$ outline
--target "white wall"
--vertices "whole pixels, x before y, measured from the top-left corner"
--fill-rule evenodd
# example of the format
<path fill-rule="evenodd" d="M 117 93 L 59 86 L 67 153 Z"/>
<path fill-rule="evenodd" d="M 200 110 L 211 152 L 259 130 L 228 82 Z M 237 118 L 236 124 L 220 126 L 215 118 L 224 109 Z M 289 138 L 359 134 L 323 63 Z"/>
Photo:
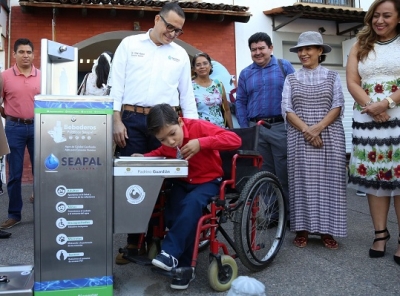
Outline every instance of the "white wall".
<path fill-rule="evenodd" d="M 265 32 L 271 36 L 274 47 L 274 54 L 278 57 L 285 57 L 287 53 L 283 53 L 282 41 L 293 41 L 293 37 L 291 40 L 282 40 L 280 36 L 288 36 L 280 33 L 296 33 L 294 38 L 297 42 L 298 35 L 304 31 L 313 30 L 318 30 L 319 27 L 323 27 L 327 30 L 324 34 L 329 40 L 331 36 L 336 36 L 336 26 L 335 22 L 329 21 L 319 21 L 317 22 L 304 19 L 298 19 L 274 32 L 272 26 L 272 18 L 268 16 L 264 15 L 263 11 L 269 10 L 277 7 L 286 6 L 290 6 L 296 3 L 296 0 L 282 0 L 278 1 L 256 0 L 235 0 L 234 5 L 249 6 L 249 11 L 252 15 L 248 23 L 236 23 L 235 28 L 236 64 L 236 76 L 238 77 L 241 70 L 247 66 L 252 62 L 247 42 L 249 37 L 253 34 L 260 31 Z M 356 0 L 356 9 L 359 5 L 365 12 L 374 0 Z M 288 20 L 288 17 L 281 16 L 275 18 L 275 26 Z M 334 40 L 335 44 L 351 37 L 347 35 Z M 352 26 L 352 24 L 342 24 L 339 30 L 344 30 Z M 222 1 L 207 1 L 216 3 Z"/>
<path fill-rule="evenodd" d="M 277 31 L 273 31 L 272 22 L 272 17 L 264 15 L 263 11 L 269 10 L 277 7 L 294 5 L 295 0 L 282 0 L 278 1 L 242 0 L 238 0 L 234 2 L 237 5 L 249 6 L 249 12 L 253 15 L 248 23 L 235 23 L 236 67 L 236 75 L 239 76 L 241 70 L 252 63 L 251 57 L 247 42 L 248 38 L 253 34 L 260 31 L 265 32 L 271 36 L 274 48 L 274 55 L 279 58 L 290 60 L 296 69 L 301 67 L 297 55 L 289 52 L 289 48 L 297 44 L 298 37 L 302 32 L 310 30 L 317 31 L 319 27 L 324 27 L 326 31 L 323 36 L 324 42 L 332 46 L 333 50 L 328 54 L 324 65 L 340 74 L 345 98 L 345 112 L 343 120 L 346 136 L 346 151 L 350 153 L 351 149 L 352 127 L 351 129 L 352 108 L 353 100 L 346 87 L 345 68 L 343 65 L 343 57 L 342 42 L 355 36 L 350 36 L 350 33 L 342 36 L 336 36 L 336 23 L 332 21 L 319 21 L 303 19 L 298 19 L 284 26 Z M 356 0 L 356 8 L 358 8 L 358 2 L 365 12 L 374 0 Z M 275 18 L 275 26 L 287 21 L 288 17 L 280 16 Z M 355 24 L 340 25 L 339 29 L 344 30 L 353 26 Z"/>

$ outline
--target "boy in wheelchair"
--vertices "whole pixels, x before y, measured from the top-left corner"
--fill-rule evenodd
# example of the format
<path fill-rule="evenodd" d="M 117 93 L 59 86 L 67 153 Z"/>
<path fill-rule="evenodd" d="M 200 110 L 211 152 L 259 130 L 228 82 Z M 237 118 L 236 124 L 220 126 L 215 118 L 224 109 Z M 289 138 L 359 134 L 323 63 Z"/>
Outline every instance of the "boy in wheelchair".
<path fill-rule="evenodd" d="M 170 180 L 172 187 L 165 207 L 165 223 L 169 230 L 162 244 L 162 250 L 152 261 L 153 265 L 167 271 L 177 267 L 190 267 L 192 258 L 196 229 L 198 221 L 202 215 L 204 209 L 210 201 L 212 197 L 218 194 L 223 172 L 219 151 L 238 149 L 241 145 L 241 138 L 234 133 L 219 127 L 205 120 L 186 119 L 179 117 L 173 108 L 167 104 L 159 104 L 151 108 L 147 118 L 147 130 L 161 142 L 161 147 L 143 155 L 146 156 L 163 156 L 169 158 L 182 158 L 188 161 L 189 173 L 187 178 Z M 171 285 L 172 289 L 186 289 L 192 279 L 173 279 Z M 141 156 L 139 153 L 132 156 Z"/>

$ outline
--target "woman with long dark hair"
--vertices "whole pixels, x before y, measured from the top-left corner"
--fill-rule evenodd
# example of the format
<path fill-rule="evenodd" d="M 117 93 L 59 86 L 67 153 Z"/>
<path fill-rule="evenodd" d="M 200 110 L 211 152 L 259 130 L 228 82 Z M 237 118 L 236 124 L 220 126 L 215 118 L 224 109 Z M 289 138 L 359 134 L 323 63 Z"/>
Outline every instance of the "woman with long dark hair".
<path fill-rule="evenodd" d="M 111 52 L 106 51 L 102 53 L 94 63 L 92 68 L 92 72 L 88 73 L 85 77 L 78 91 L 78 95 L 88 95 L 99 96 L 107 94 L 107 82 L 113 55 Z"/>

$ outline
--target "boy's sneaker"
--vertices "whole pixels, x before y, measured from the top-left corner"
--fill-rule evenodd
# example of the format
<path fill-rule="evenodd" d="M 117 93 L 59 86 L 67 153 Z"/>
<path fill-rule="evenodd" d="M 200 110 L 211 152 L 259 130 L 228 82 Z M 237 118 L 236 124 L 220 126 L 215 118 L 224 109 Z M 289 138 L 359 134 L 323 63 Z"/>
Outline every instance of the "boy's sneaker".
<path fill-rule="evenodd" d="M 167 271 L 169 271 L 173 268 L 175 268 L 178 264 L 178 260 L 174 257 L 168 254 L 164 251 L 162 250 L 160 254 L 159 254 L 152 260 L 152 264 L 157 267 L 158 267 Z"/>
<path fill-rule="evenodd" d="M 366 195 L 366 193 L 362 191 L 359 191 L 359 189 L 356 193 L 357 196 L 360 196 L 365 197 Z"/>

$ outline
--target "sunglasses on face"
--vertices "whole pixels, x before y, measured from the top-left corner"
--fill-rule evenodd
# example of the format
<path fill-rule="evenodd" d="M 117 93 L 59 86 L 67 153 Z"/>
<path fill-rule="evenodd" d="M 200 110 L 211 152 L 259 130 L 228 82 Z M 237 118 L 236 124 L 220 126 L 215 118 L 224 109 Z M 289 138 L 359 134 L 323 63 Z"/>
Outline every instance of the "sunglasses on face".
<path fill-rule="evenodd" d="M 167 32 L 171 33 L 174 32 L 176 37 L 177 37 L 183 34 L 183 30 L 181 29 L 176 28 L 176 27 L 169 23 L 160 15 L 159 15 L 162 20 L 164 23 L 166 27 Z"/>

